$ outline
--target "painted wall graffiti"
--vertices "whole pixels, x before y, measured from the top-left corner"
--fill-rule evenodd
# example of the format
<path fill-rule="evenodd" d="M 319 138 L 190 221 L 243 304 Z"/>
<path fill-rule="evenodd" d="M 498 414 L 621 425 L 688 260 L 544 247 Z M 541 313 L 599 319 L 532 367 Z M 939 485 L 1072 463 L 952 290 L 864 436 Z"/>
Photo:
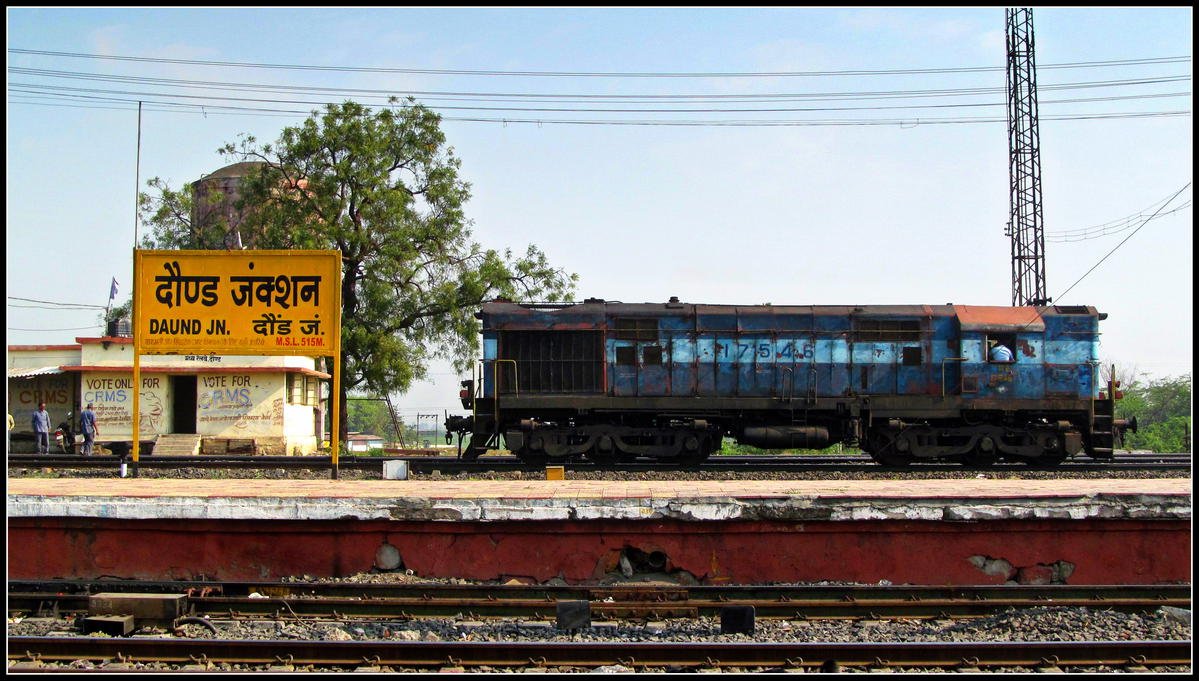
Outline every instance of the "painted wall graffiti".
<path fill-rule="evenodd" d="M 68 411 L 78 411 L 72 400 L 74 391 L 70 374 L 59 374 L 17 379 L 9 379 L 8 384 L 8 412 L 14 416 L 15 424 L 14 431 L 32 432 L 30 416 L 40 402 L 45 402 L 53 426 L 64 418 Z"/>
<path fill-rule="evenodd" d="M 45 402 L 48 410 L 52 411 L 56 408 L 70 409 L 72 392 L 69 374 L 60 374 L 59 375 L 43 376 L 24 379 L 14 379 L 10 381 L 10 404 L 20 411 L 33 410 L 41 400 Z"/>
<path fill-rule="evenodd" d="M 161 397 L 156 393 L 143 390 L 139 396 L 139 431 L 143 436 L 154 435 L 165 432 L 164 423 L 164 406 Z"/>
<path fill-rule="evenodd" d="M 132 377 L 126 374 L 111 374 L 85 373 L 82 378 L 80 399 L 81 405 L 93 403 L 102 440 L 132 439 Z M 139 430 L 143 438 L 164 432 L 167 421 L 169 405 L 165 379 L 160 376 L 143 376 L 139 400 Z"/>
<path fill-rule="evenodd" d="M 199 377 L 197 404 L 197 432 L 204 435 L 230 437 L 272 436 L 280 434 L 283 424 L 283 395 L 285 380 L 283 375 L 218 374 Z"/>

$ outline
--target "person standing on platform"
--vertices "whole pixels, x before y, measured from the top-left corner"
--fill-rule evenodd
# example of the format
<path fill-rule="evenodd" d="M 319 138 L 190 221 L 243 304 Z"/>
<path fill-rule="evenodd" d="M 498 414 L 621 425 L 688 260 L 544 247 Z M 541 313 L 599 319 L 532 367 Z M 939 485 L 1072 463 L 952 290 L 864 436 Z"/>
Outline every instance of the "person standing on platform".
<path fill-rule="evenodd" d="M 37 450 L 37 454 L 49 454 L 49 441 L 50 417 L 45 408 L 45 402 L 39 402 L 37 410 L 32 413 L 32 428 L 35 434 Z"/>
<path fill-rule="evenodd" d="M 98 433 L 95 414 L 93 410 L 93 403 L 88 403 L 86 408 L 80 413 L 80 424 L 84 439 L 82 451 L 84 456 L 91 456 L 93 452 L 93 446 L 95 438 Z"/>

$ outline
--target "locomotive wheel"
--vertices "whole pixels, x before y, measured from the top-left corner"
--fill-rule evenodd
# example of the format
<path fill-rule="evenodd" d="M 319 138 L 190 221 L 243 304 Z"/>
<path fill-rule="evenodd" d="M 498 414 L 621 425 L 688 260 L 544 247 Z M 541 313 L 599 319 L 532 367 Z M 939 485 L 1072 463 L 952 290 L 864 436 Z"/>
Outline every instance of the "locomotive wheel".
<path fill-rule="evenodd" d="M 899 451 L 896 445 L 897 438 L 892 434 L 884 432 L 878 432 L 871 436 L 870 448 L 868 452 L 871 458 L 881 465 L 892 467 L 906 467 L 912 463 L 913 458 L 910 454 Z"/>
<path fill-rule="evenodd" d="M 600 466 L 610 466 L 615 464 L 620 458 L 620 452 L 616 444 L 615 438 L 607 434 L 602 434 L 595 438 L 595 444 L 590 451 L 587 452 L 587 458 Z"/>
<path fill-rule="evenodd" d="M 515 453 L 521 461 L 530 466 L 539 468 L 546 466 L 549 460 L 549 456 L 543 452 L 535 452 L 525 448 L 520 451 Z"/>
<path fill-rule="evenodd" d="M 605 452 L 601 452 L 595 449 L 593 449 L 587 452 L 586 458 L 598 466 L 611 466 L 617 463 L 618 459 L 616 451 Z"/>
<path fill-rule="evenodd" d="M 962 456 L 960 462 L 964 465 L 975 467 L 989 467 L 995 465 L 999 460 L 999 454 L 995 452 L 981 452 L 976 450 Z"/>
<path fill-rule="evenodd" d="M 993 440 L 988 436 L 984 435 L 976 445 L 973 451 L 961 456 L 960 462 L 965 465 L 976 467 L 990 467 L 999 461 L 1000 454 Z"/>
<path fill-rule="evenodd" d="M 1024 463 L 1030 467 L 1039 468 L 1054 468 L 1064 462 L 1067 456 L 1064 452 L 1054 452 L 1052 453 L 1045 453 L 1038 457 L 1023 460 Z"/>
<path fill-rule="evenodd" d="M 677 460 L 681 465 L 688 466 L 698 466 L 708 459 L 713 449 L 711 437 L 705 436 L 696 436 L 697 440 L 695 449 L 691 451 L 684 451 L 678 455 Z"/>
<path fill-rule="evenodd" d="M 530 466 L 537 468 L 544 468 L 548 463 L 548 457 L 543 454 L 526 454 L 525 456 L 521 457 L 523 462 Z"/>
<path fill-rule="evenodd" d="M 1063 446 L 1060 438 L 1056 435 L 1046 435 L 1041 438 L 1042 452 L 1040 456 L 1025 460 L 1026 464 L 1032 467 L 1045 468 L 1052 468 L 1058 466 L 1069 457 Z"/>

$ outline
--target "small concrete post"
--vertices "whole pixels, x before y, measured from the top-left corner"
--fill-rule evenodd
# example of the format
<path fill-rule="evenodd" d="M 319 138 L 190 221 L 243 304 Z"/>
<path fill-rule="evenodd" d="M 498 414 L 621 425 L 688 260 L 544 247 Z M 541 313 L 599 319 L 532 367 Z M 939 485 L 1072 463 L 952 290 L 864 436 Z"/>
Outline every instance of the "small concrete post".
<path fill-rule="evenodd" d="M 587 628 L 591 628 L 591 614 L 589 601 L 581 600 L 573 600 L 569 601 L 558 601 L 556 606 L 557 614 L 557 628 L 565 630 L 571 630 Z"/>
<path fill-rule="evenodd" d="M 109 636 L 129 636 L 136 628 L 134 615 L 117 615 L 98 615 L 86 617 L 84 621 L 84 634 L 103 633 Z"/>
<path fill-rule="evenodd" d="M 721 609 L 721 634 L 736 633 L 754 634 L 755 629 L 755 606 L 726 606 Z"/>
<path fill-rule="evenodd" d="M 404 480 L 408 479 L 408 462 L 401 460 L 388 460 L 384 462 L 383 473 L 383 479 L 392 480 Z"/>

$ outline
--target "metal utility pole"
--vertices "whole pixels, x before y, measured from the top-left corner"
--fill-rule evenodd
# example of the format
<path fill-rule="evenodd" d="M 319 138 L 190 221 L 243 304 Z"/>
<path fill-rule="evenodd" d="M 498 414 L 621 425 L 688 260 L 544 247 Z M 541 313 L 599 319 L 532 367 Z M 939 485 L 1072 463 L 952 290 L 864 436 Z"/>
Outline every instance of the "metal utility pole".
<path fill-rule="evenodd" d="M 1006 15 L 1007 67 L 1006 74 L 1008 97 L 1007 115 L 1009 144 L 1010 216 L 1006 233 L 1011 239 L 1012 267 L 1012 306 L 1045 305 L 1050 302 L 1046 295 L 1045 258 L 1039 146 L 1039 131 L 1032 12 L 1031 8 L 1007 8 Z"/>
<path fill-rule="evenodd" d="M 397 417 L 397 412 L 390 398 L 390 394 L 385 393 L 384 399 L 398 440 L 398 444 L 401 449 L 405 447 L 404 436 L 404 432 L 400 421 Z"/>
<path fill-rule="evenodd" d="M 439 416 L 438 414 L 421 414 L 417 413 L 417 437 L 419 441 L 421 437 L 420 432 L 421 419 L 429 419 L 433 421 L 432 432 L 435 437 L 437 433 L 437 420 Z M 423 446 L 423 439 L 420 446 Z"/>

